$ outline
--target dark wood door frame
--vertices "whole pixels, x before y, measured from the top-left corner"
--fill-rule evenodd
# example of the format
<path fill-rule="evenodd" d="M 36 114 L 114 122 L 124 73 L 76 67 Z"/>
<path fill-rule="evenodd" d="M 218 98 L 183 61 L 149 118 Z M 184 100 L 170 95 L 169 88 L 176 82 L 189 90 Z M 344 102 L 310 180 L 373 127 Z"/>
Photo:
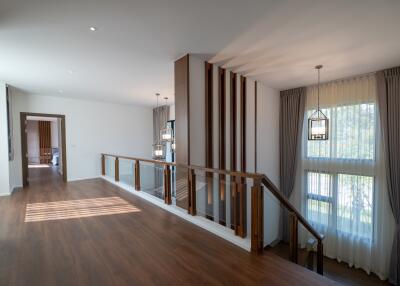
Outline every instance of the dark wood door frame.
<path fill-rule="evenodd" d="M 62 161 L 63 181 L 67 183 L 67 168 L 66 151 L 67 153 L 66 146 L 66 136 L 65 119 L 65 115 L 53 114 L 33 113 L 25 112 L 21 112 L 20 115 L 21 149 L 22 167 L 23 187 L 26 187 L 28 184 L 28 172 L 27 147 L 27 143 L 26 124 L 27 116 L 50 117 L 57 118 L 61 119 L 61 131 L 62 143 L 61 141 L 62 149 Z"/>

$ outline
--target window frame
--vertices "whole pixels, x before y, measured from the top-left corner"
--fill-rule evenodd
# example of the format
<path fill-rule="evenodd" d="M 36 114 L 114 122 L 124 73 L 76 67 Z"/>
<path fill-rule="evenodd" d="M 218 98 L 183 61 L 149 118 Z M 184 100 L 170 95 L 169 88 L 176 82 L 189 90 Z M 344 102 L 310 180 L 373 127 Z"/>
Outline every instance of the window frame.
<path fill-rule="evenodd" d="M 350 105 L 373 104 L 375 109 L 373 158 L 370 159 L 338 158 L 331 155 L 336 155 L 336 144 L 332 144 L 332 135 L 329 139 L 329 157 L 308 156 L 308 140 L 307 136 L 302 136 L 305 143 L 303 149 L 304 154 L 303 165 L 303 175 L 305 176 L 304 185 L 305 194 L 304 199 L 305 213 L 307 218 L 312 224 L 324 229 L 329 226 L 312 220 L 308 217 L 308 200 L 314 200 L 320 202 L 329 203 L 331 206 L 331 213 L 329 214 L 332 218 L 332 223 L 335 227 L 336 233 L 350 234 L 355 237 L 355 234 L 338 229 L 337 219 L 338 209 L 339 175 L 347 175 L 372 177 L 372 202 L 371 225 L 372 227 L 371 236 L 357 236 L 361 239 L 366 239 L 372 243 L 375 237 L 376 193 L 376 183 L 377 185 L 376 173 L 378 138 L 377 102 L 360 102 L 356 104 L 350 104 Z M 332 197 L 308 193 L 309 173 L 328 174 L 332 176 Z M 335 112 L 334 120 L 330 120 L 329 132 L 337 132 L 337 117 Z M 307 119 L 310 110 L 306 110 L 305 115 Z M 339 106 L 332 106 L 325 109 L 337 108 Z M 358 169 L 351 167 L 356 164 Z M 332 117 L 333 111 L 329 111 Z"/>

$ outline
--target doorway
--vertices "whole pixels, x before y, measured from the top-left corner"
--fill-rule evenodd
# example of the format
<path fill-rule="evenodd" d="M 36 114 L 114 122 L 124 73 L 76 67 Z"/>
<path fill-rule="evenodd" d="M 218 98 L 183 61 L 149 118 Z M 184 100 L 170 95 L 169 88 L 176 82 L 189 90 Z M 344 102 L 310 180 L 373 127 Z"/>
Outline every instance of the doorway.
<path fill-rule="evenodd" d="M 28 186 L 30 183 L 37 182 L 62 181 L 67 182 L 66 145 L 65 116 L 56 114 L 26 113 L 22 111 L 20 115 L 21 123 L 21 140 L 22 164 L 23 186 Z"/>

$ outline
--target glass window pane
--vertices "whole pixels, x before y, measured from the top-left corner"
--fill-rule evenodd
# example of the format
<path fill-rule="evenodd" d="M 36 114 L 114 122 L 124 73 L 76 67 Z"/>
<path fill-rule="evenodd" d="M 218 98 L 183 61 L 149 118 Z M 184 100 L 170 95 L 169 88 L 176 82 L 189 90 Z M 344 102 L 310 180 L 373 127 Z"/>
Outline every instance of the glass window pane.
<path fill-rule="evenodd" d="M 370 160 L 374 159 L 375 143 L 375 104 L 371 103 L 366 104 L 362 104 L 336 107 L 336 157 L 343 159 L 366 159 Z"/>
<path fill-rule="evenodd" d="M 324 173 L 308 172 L 308 176 L 307 180 L 308 184 L 307 189 L 308 194 L 318 195 L 320 196 L 331 197 L 332 195 L 332 175 Z"/>
<path fill-rule="evenodd" d="M 308 199 L 307 202 L 307 213 L 308 221 L 309 219 L 312 223 L 327 226 L 329 221 L 329 218 L 332 212 L 332 204 L 327 202 L 317 201 L 319 200 Z"/>
<path fill-rule="evenodd" d="M 373 189 L 374 181 L 373 177 L 342 174 L 339 174 L 338 181 L 337 225 L 337 229 L 345 233 L 349 233 L 356 236 L 370 238 L 372 237 L 373 207 Z"/>

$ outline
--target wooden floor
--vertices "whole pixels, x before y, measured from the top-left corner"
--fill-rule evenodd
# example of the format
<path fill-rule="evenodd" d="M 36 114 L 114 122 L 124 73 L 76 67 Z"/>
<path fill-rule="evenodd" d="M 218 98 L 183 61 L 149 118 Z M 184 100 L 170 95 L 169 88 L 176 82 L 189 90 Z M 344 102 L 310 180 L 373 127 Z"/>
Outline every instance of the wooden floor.
<path fill-rule="evenodd" d="M 259 256 L 253 255 L 191 224 L 124 191 L 101 179 L 64 183 L 58 180 L 32 182 L 30 187 L 16 191 L 9 197 L 0 197 L 0 285 L 21 285 L 26 286 L 67 285 L 259 285 L 335 285 L 332 281 L 306 269 L 291 263 L 269 252 Z M 119 197 L 140 210 L 140 212 L 35 222 L 24 222 L 27 204 L 105 197 Z"/>
<path fill-rule="evenodd" d="M 357 269 L 349 267 L 348 264 L 343 262 L 339 263 L 337 260 L 324 257 L 324 275 L 329 278 L 340 283 L 345 286 L 389 286 L 391 285 L 387 280 L 385 281 L 380 280 L 379 277 L 372 273 L 369 275 L 361 269 Z M 289 259 L 289 244 L 280 243 L 276 246 L 268 250 L 269 251 L 280 256 L 281 258 Z M 303 250 L 299 250 L 299 264 L 306 265 L 307 253 Z"/>

